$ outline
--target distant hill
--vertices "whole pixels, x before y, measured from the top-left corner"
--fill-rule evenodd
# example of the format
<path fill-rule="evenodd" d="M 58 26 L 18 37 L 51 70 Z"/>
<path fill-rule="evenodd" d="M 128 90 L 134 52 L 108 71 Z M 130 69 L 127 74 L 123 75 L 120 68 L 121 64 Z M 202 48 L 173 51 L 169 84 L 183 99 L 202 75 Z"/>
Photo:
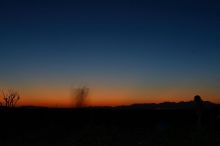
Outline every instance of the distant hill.
<path fill-rule="evenodd" d="M 21 106 L 18 108 L 25 109 L 48 109 L 48 107 L 44 106 Z"/>
<path fill-rule="evenodd" d="M 190 102 L 165 102 L 157 104 L 155 103 L 147 103 L 141 104 L 143 103 L 137 104 L 133 104 L 129 106 L 120 106 L 117 108 L 124 108 L 141 109 L 193 109 L 194 107 L 194 102 L 192 101 L 188 101 Z M 208 101 L 204 101 L 204 108 L 209 109 L 214 108 L 218 106 L 219 105 Z"/>
<path fill-rule="evenodd" d="M 171 102 L 155 103 L 138 103 L 130 105 L 116 106 L 117 107 L 107 106 L 91 106 L 85 108 L 87 109 L 150 109 L 154 110 L 167 109 L 193 109 L 194 107 L 194 102 L 192 101 L 185 102 L 181 101 L 183 102 Z M 17 108 L 24 109 L 70 109 L 68 108 L 55 108 L 57 107 L 52 108 L 43 106 L 21 106 Z M 204 101 L 204 108 L 209 109 L 215 108 L 220 109 L 220 104 L 216 104 L 208 101 Z M 7 107 L 3 107 L 1 108 L 5 108 Z"/>

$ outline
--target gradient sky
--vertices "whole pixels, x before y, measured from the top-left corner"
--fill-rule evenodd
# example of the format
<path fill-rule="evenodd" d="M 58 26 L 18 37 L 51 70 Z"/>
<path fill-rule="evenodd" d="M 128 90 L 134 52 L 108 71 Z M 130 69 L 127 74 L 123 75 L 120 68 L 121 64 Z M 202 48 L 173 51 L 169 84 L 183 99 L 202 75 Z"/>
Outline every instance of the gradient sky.
<path fill-rule="evenodd" d="M 90 105 L 116 105 L 146 102 L 181 101 L 185 101 L 192 100 L 193 96 L 197 94 L 201 95 L 203 99 L 215 102 L 220 103 L 220 2 L 216 1 L 206 0 L 193 1 L 193 0 L 176 1 L 158 0 L 116 0 L 102 0 L 98 1 L 90 0 L 62 0 L 58 1 L 54 0 L 32 0 L 24 1 L 0 0 L 0 89 L 13 88 L 18 90 L 22 96 L 20 103 L 22 105 L 35 105 L 64 106 L 71 105 L 70 89 L 74 87 L 85 85 L 90 88 L 90 97 L 88 101 Z"/>

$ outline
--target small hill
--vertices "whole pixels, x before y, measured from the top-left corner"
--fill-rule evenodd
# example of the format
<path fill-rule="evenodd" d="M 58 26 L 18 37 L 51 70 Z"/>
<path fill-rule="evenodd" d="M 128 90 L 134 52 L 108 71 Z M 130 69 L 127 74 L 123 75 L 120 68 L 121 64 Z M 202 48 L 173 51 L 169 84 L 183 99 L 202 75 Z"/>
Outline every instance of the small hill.
<path fill-rule="evenodd" d="M 190 102 L 165 102 L 157 104 L 155 103 L 147 103 L 141 104 L 143 103 L 137 104 L 133 104 L 129 106 L 119 106 L 119 108 L 130 108 L 134 109 L 132 108 L 139 109 L 193 109 L 194 107 L 194 102 L 192 101 L 188 101 Z M 215 108 L 216 107 L 220 105 L 207 101 L 204 101 L 204 108 L 209 109 Z"/>

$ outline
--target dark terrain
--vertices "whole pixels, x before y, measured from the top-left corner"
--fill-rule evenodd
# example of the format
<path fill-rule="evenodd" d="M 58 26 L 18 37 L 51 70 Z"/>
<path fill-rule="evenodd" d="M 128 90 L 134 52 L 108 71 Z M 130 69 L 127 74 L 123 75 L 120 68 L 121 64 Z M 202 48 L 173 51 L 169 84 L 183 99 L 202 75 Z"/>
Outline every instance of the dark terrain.
<path fill-rule="evenodd" d="M 193 109 L 177 109 L 161 110 L 137 108 L 104 108 L 67 109 L 27 108 L 0 109 L 0 146 L 15 146 L 19 145 L 26 146 L 77 146 L 144 146 L 207 146 L 220 146 L 220 122 L 217 117 L 219 112 L 218 108 L 208 109 L 204 111 L 202 122 L 202 127 L 198 130 L 196 123 L 196 115 Z"/>

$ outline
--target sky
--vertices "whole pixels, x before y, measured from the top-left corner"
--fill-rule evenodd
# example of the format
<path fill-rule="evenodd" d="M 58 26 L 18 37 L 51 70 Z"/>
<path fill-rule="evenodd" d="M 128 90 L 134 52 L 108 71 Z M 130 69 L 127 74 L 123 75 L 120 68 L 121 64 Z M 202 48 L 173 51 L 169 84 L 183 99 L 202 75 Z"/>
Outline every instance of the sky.
<path fill-rule="evenodd" d="M 123 105 L 135 103 L 157 103 L 167 101 L 171 101 L 175 102 L 192 100 L 195 95 L 200 94 L 204 100 L 220 103 L 220 7 L 220 2 L 209 0 L 202 0 L 198 1 L 192 0 L 177 1 L 171 0 L 108 0 L 102 1 L 92 0 L 36 0 L 28 1 L 0 0 L 0 88 L 3 89 L 13 88 L 19 91 L 22 97 L 19 103 L 21 105 L 71 106 L 72 102 L 71 89 L 83 86 L 87 86 L 90 90 L 88 101 L 89 105 Z"/>

